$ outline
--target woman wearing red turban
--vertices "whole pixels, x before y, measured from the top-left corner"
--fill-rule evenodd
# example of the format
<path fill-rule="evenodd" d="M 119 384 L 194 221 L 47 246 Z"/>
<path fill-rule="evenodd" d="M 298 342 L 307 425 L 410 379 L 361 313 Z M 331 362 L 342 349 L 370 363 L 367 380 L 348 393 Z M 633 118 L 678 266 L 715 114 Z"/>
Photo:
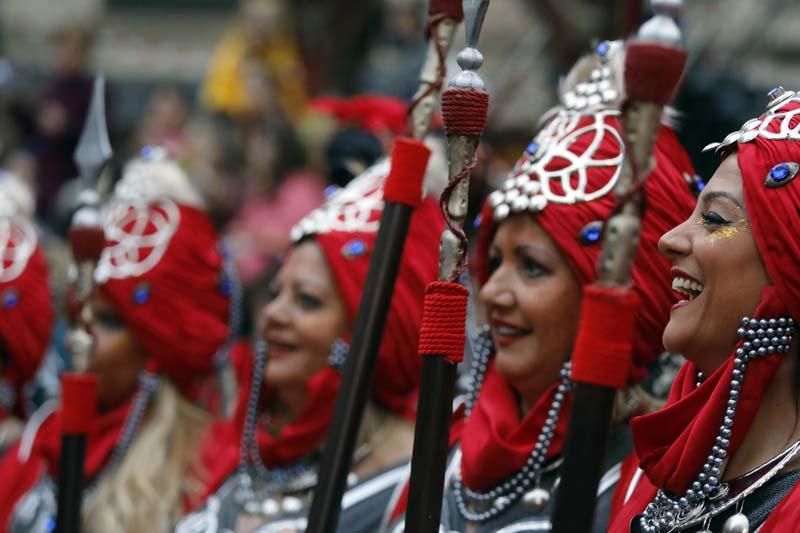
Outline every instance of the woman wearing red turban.
<path fill-rule="evenodd" d="M 527 148 L 502 189 L 491 194 L 483 210 L 477 252 L 479 291 L 489 322 L 475 346 L 466 418 L 449 465 L 441 528 L 447 532 L 549 531 L 550 495 L 558 479 L 562 448 L 570 410 L 569 360 L 577 332 L 584 287 L 594 282 L 601 245 L 602 226 L 616 206 L 613 190 L 625 155 L 617 104 L 622 100 L 620 77 L 625 52 L 621 42 L 604 43 L 572 70 L 562 102 Z M 648 207 L 642 224 L 641 241 L 633 272 L 633 282 L 642 299 L 633 347 L 635 370 L 629 381 L 633 384 L 643 377 L 645 366 L 662 352 L 660 338 L 673 298 L 668 287 L 661 287 L 668 279 L 668 264 L 655 248 L 658 236 L 688 214 L 694 196 L 687 178 L 693 175 L 692 168 L 671 127 L 662 126 L 655 149 L 656 167 L 644 186 Z M 623 421 L 644 402 L 641 390 L 632 386 L 619 397 L 631 405 L 619 412 L 609 467 L 628 453 Z M 600 490 L 607 497 L 616 479 L 613 468 L 602 480 Z M 601 500 L 596 531 L 605 531 L 608 503 Z"/>
<path fill-rule="evenodd" d="M 29 415 L 22 388 L 33 378 L 40 365 L 50 341 L 54 314 L 49 288 L 47 264 L 35 229 L 31 223 L 34 201 L 33 194 L 22 180 L 13 174 L 0 171 L 0 299 L 0 454 L 20 437 L 23 422 Z"/>
<path fill-rule="evenodd" d="M 260 339 L 255 342 L 253 370 L 249 373 L 234 421 L 209 432 L 208 463 L 214 474 L 205 507 L 182 522 L 177 529 L 180 533 L 246 531 L 262 523 L 262 532 L 303 530 L 322 448 L 332 420 L 334 404 L 341 382 L 340 370 L 352 332 L 362 294 L 384 204 L 383 187 L 390 163 L 384 160 L 332 195 L 324 206 L 306 216 L 292 231 L 293 245 L 273 283 L 260 322 Z M 413 214 L 380 348 L 372 393 L 357 442 L 349 488 L 344 497 L 338 531 L 352 533 L 376 531 L 395 485 L 404 477 L 412 446 L 420 364 L 417 348 L 425 285 L 437 278 L 438 242 L 444 223 L 437 203 L 425 199 Z M 239 356 L 247 362 L 253 356 L 240 350 Z"/>
<path fill-rule="evenodd" d="M 663 338 L 666 348 L 683 353 L 688 359 L 671 390 L 667 405 L 656 413 L 632 420 L 635 454 L 627 460 L 615 497 L 612 532 L 732 531 L 796 532 L 800 521 L 800 490 L 794 488 L 800 478 L 800 438 L 795 321 L 800 320 L 800 280 L 796 266 L 800 258 L 797 235 L 800 228 L 800 181 L 794 181 L 800 167 L 800 96 L 780 88 L 771 91 L 766 113 L 714 145 L 724 158 L 688 219 L 663 236 L 659 247 L 672 263 L 672 286 L 683 299 L 673 307 Z"/>
<path fill-rule="evenodd" d="M 197 495 L 199 441 L 209 416 L 193 402 L 214 369 L 215 356 L 228 338 L 230 284 L 215 232 L 184 172 L 159 149 L 150 148 L 129 164 L 115 190 L 104 226 L 107 242 L 95 272 L 97 289 L 92 298 L 94 346 L 88 369 L 98 376 L 99 415 L 88 434 L 85 468 L 87 483 L 83 499 L 83 528 L 88 531 L 162 531 L 170 528 L 181 517 L 188 499 Z M 49 532 L 55 512 L 55 484 L 60 452 L 60 410 L 51 413 L 37 412 L 26 427 L 20 442 L 9 451 L 0 465 L 0 527 L 11 532 Z"/>

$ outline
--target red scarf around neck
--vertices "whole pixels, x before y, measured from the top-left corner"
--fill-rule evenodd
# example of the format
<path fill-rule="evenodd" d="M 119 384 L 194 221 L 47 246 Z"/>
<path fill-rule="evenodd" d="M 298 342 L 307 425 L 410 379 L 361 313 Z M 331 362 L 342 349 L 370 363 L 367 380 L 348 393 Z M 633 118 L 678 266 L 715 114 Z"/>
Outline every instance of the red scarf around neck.
<path fill-rule="evenodd" d="M 45 419 L 36 433 L 29 455 L 22 461 L 20 457 L 20 442 L 13 446 L 5 453 L 0 462 L 0 479 L 6 480 L 0 486 L 0 530 L 6 528 L 12 512 L 21 497 L 25 495 L 38 481 L 45 472 L 53 479 L 57 479 L 59 470 L 61 439 L 61 429 L 60 412 L 56 411 Z M 107 463 L 122 431 L 132 400 L 129 400 L 118 407 L 97 416 L 87 439 L 84 474 L 87 481 L 93 479 Z"/>
<path fill-rule="evenodd" d="M 521 420 L 517 395 L 513 388 L 495 369 L 493 360 L 489 365 L 477 402 L 463 428 L 463 435 L 470 436 L 461 440 L 462 457 L 461 462 L 462 481 L 472 490 L 487 491 L 522 469 L 530 456 L 545 421 L 558 386 L 557 382 L 547 388 L 535 404 Z M 566 394 L 555 430 L 547 455 L 548 460 L 560 455 L 567 427 L 571 395 Z"/>
<path fill-rule="evenodd" d="M 682 368 L 673 384 L 666 406 L 657 412 L 635 418 L 631 422 L 636 457 L 644 474 L 627 502 L 623 501 L 628 490 L 629 480 L 622 479 L 615 495 L 615 508 L 619 510 L 613 513 L 610 532 L 616 533 L 627 532 L 632 518 L 641 513 L 654 497 L 658 488 L 677 494 L 683 494 L 698 475 L 713 446 L 727 407 L 734 356 L 732 355 L 696 389 L 697 366 L 688 361 Z M 727 454 L 732 455 L 744 439 L 758 411 L 764 393 L 785 355 L 775 354 L 756 358 L 747 363 Z M 772 286 L 763 291 L 761 303 L 756 310 L 755 318 L 773 318 L 787 315 L 787 310 Z"/>
<path fill-rule="evenodd" d="M 308 381 L 308 402 L 296 420 L 284 426 L 278 435 L 271 435 L 261 426 L 257 424 L 257 442 L 261 458 L 267 467 L 276 467 L 290 465 L 309 455 L 321 446 L 332 420 L 336 397 L 341 384 L 341 378 L 337 369 L 327 366 Z M 229 420 L 213 424 L 204 439 L 202 462 L 208 473 L 204 500 L 215 492 L 239 467 L 241 442 L 252 377 L 253 360 L 252 351 L 246 343 L 239 343 L 231 354 L 237 366 L 241 386 L 234 416 Z M 262 399 L 267 397 L 265 383 L 262 387 Z"/>

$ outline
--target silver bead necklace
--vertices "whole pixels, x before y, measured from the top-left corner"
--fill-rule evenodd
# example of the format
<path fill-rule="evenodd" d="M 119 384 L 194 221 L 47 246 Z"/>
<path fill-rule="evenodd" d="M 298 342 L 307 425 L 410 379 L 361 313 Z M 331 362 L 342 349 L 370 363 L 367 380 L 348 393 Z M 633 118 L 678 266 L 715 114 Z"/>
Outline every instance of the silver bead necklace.
<path fill-rule="evenodd" d="M 462 482 L 460 468 L 453 478 L 454 495 L 459 512 L 466 521 L 484 523 L 503 513 L 517 501 L 524 496 L 529 499 L 526 493 L 531 488 L 531 484 L 535 482 L 535 489 L 529 493 L 531 502 L 536 508 L 543 508 L 549 500 L 549 492 L 539 487 L 544 462 L 558 422 L 561 406 L 566 394 L 572 387 L 569 375 L 571 364 L 566 361 L 561 370 L 561 379 L 550 407 L 545 421 L 526 464 L 521 469 L 500 484 L 485 492 L 472 490 Z M 493 349 L 488 326 L 482 326 L 471 341 L 475 356 L 470 369 L 470 387 L 466 401 L 466 414 L 470 414 L 476 402 Z M 467 501 L 485 505 L 485 510 L 476 512 L 470 510 Z"/>
<path fill-rule="evenodd" d="M 254 344 L 254 362 L 251 386 L 249 392 L 244 424 L 240 445 L 240 457 L 238 471 L 238 485 L 236 495 L 237 501 L 242 504 L 259 499 L 254 488 L 253 473 L 257 477 L 259 484 L 258 492 L 268 493 L 306 490 L 316 485 L 317 475 L 312 467 L 313 460 L 307 458 L 288 466 L 269 468 L 263 463 L 257 441 L 256 421 L 258 414 L 258 405 L 265 371 L 268 359 L 268 345 L 264 339 L 258 338 Z M 344 363 L 350 346 L 338 338 L 333 344 L 328 359 L 328 365 L 338 368 Z"/>
<path fill-rule="evenodd" d="M 708 512 L 713 515 L 729 507 L 725 501 L 728 491 L 727 483 L 721 483 L 722 466 L 727 456 L 734 420 L 747 363 L 756 358 L 771 354 L 789 352 L 796 325 L 792 318 L 786 317 L 760 320 L 744 317 L 737 332 L 742 344 L 735 351 L 734 364 L 726 410 L 714 444 L 700 472 L 688 490 L 682 495 L 675 495 L 659 490 L 654 500 L 649 504 L 639 519 L 641 529 L 646 533 L 665 533 L 676 530 L 696 522 Z M 704 378 L 698 374 L 698 386 Z"/>

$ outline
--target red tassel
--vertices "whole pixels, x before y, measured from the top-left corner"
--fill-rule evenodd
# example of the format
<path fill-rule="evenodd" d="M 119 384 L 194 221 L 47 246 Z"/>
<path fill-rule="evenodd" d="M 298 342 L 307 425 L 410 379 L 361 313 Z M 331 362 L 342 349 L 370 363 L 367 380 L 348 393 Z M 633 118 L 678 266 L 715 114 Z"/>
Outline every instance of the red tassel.
<path fill-rule="evenodd" d="M 482 133 L 487 120 L 489 100 L 487 91 L 462 88 L 450 87 L 442 95 L 442 112 L 446 131 L 448 135 L 460 135 L 470 137 L 479 137 Z"/>
<path fill-rule="evenodd" d="M 457 22 L 461 22 L 463 19 L 463 12 L 461 0 L 431 0 L 429 4 L 429 16 L 434 17 L 441 16 L 455 20 Z"/>

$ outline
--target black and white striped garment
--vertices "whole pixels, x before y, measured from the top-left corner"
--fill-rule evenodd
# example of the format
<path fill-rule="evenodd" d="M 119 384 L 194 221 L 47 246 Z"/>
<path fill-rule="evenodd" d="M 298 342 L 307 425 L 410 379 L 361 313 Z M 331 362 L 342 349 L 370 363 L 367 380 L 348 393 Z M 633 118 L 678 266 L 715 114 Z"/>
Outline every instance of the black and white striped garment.
<path fill-rule="evenodd" d="M 237 481 L 234 473 L 215 494 L 207 500 L 203 508 L 187 516 L 178 525 L 174 533 L 237 533 L 244 530 L 260 533 L 284 533 L 305 531 L 308 511 L 311 501 L 311 490 L 301 494 L 283 495 L 274 495 L 269 498 L 277 502 L 287 495 L 302 504 L 296 509 L 287 509 L 283 505 L 281 510 L 268 519 L 263 515 L 247 513 L 235 498 Z M 345 533 L 374 533 L 379 529 L 381 521 L 398 484 L 406 480 L 408 471 L 408 463 L 401 463 L 355 483 L 348 488 L 343 497 L 338 532 Z"/>

